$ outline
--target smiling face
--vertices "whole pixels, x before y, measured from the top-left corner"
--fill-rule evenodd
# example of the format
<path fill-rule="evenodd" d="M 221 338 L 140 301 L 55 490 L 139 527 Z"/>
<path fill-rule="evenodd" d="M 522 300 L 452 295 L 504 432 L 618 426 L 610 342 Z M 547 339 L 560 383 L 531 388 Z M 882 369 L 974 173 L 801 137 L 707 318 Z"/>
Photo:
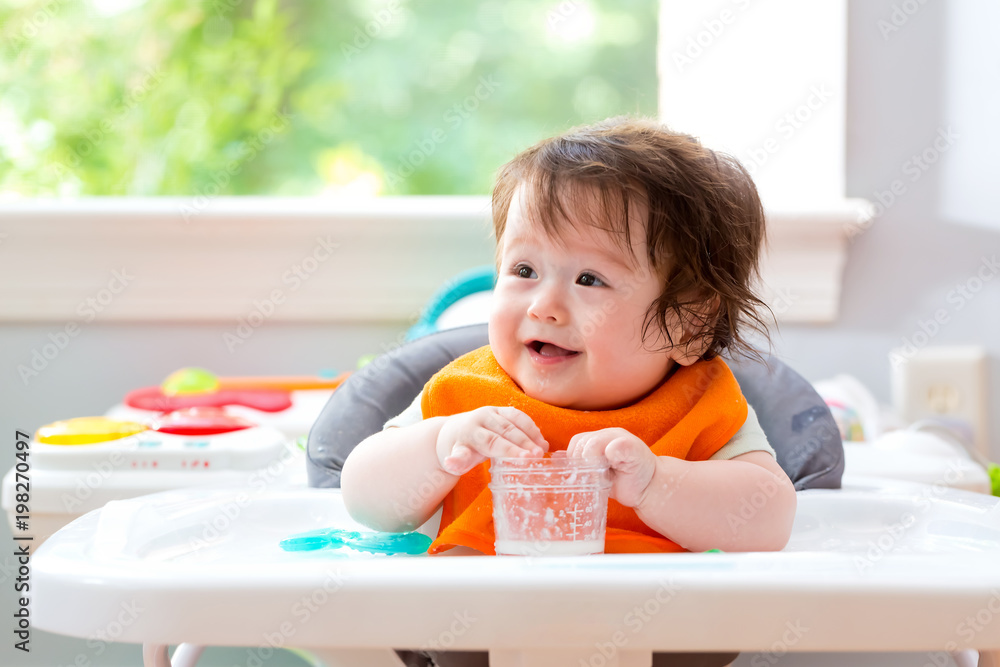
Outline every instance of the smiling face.
<path fill-rule="evenodd" d="M 662 291 L 660 279 L 649 263 L 642 220 L 631 220 L 631 253 L 615 241 L 610 232 L 588 225 L 598 207 L 596 195 L 582 191 L 568 212 L 572 219 L 564 224 L 558 239 L 547 233 L 539 222 L 530 220 L 521 199 L 524 188 L 519 188 L 510 205 L 500 248 L 499 267 L 489 324 L 490 345 L 499 364 L 528 396 L 556 406 L 585 410 L 611 409 L 625 406 L 645 396 L 663 381 L 674 362 L 671 352 L 660 350 L 663 339 L 654 337 L 645 346 L 642 339 L 643 324 L 649 307 Z"/>

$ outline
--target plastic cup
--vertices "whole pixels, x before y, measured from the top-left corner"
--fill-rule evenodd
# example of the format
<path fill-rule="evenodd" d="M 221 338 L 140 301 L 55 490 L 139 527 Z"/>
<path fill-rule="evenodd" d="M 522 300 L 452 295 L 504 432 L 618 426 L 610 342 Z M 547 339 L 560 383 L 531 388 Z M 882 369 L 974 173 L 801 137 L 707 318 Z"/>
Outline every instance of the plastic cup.
<path fill-rule="evenodd" d="M 497 555 L 554 556 L 599 554 L 604 552 L 606 520 L 611 478 L 606 458 L 563 458 L 495 458 L 491 460 L 491 482 L 489 486 L 492 493 Z"/>

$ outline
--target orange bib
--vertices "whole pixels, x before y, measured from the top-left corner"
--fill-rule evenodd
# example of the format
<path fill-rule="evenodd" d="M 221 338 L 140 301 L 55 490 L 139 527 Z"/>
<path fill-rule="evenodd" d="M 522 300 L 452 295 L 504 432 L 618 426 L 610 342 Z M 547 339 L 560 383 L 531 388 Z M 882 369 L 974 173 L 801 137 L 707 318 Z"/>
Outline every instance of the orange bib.
<path fill-rule="evenodd" d="M 645 442 L 655 454 L 695 461 L 706 460 L 727 443 L 747 419 L 747 404 L 729 367 L 719 358 L 679 368 L 669 379 L 640 401 L 622 408 L 602 411 L 582 411 L 552 406 L 527 396 L 498 364 L 488 345 L 456 359 L 432 377 L 423 390 L 421 406 L 424 418 L 453 415 L 486 406 L 512 406 L 526 413 L 535 423 L 549 444 L 549 451 L 565 450 L 573 434 L 613 427 L 624 428 Z M 465 473 L 443 501 L 441 528 L 428 553 L 436 554 L 461 544 L 488 554 L 495 554 L 489 460 Z M 605 549 L 606 553 L 673 552 L 685 550 L 644 524 L 633 510 L 613 500 L 609 500 Z"/>

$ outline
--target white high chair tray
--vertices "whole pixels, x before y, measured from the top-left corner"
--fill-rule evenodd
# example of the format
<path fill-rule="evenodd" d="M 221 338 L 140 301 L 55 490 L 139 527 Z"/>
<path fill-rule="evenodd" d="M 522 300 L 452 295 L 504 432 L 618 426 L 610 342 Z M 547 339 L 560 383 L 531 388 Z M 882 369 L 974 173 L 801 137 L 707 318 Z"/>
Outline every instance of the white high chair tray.
<path fill-rule="evenodd" d="M 87 639 L 119 622 L 118 642 L 258 646 L 277 636 L 287 646 L 341 648 L 421 648 L 447 639 L 449 649 L 523 650 L 527 656 L 574 649 L 586 656 L 611 641 L 622 652 L 771 650 L 778 644 L 791 651 L 940 651 L 949 648 L 1000 649 L 1000 567 L 1000 511 L 995 498 L 936 487 L 892 482 L 838 490 L 801 492 L 793 537 L 785 552 L 736 554 L 610 555 L 583 557 L 391 557 L 343 551 L 283 552 L 277 543 L 294 533 L 326 527 L 362 529 L 347 516 L 338 491 L 302 488 L 265 491 L 188 489 L 114 502 L 77 520 L 51 537 L 33 556 L 32 620 L 39 629 Z"/>

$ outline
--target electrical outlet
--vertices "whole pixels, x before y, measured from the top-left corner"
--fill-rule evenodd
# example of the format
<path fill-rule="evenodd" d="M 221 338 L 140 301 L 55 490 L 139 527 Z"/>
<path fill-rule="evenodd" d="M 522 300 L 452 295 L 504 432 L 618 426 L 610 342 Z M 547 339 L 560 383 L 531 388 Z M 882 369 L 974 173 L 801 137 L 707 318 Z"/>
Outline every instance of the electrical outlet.
<path fill-rule="evenodd" d="M 906 424 L 933 417 L 963 421 L 971 430 L 974 446 L 985 458 L 990 456 L 988 438 L 987 356 L 984 348 L 977 346 L 934 346 L 915 350 L 911 348 L 890 350 L 892 372 L 892 399 L 895 410 Z"/>

